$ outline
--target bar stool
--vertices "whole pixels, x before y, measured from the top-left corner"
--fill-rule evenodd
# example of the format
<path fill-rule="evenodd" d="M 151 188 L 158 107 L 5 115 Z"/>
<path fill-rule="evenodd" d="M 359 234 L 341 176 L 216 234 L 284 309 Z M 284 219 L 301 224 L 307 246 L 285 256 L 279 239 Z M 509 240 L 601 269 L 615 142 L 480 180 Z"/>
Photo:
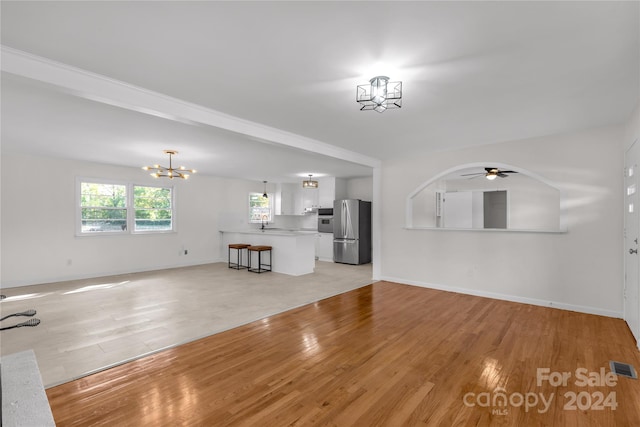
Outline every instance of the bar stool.
<path fill-rule="evenodd" d="M 248 271 L 256 273 L 260 273 L 272 271 L 272 246 L 261 245 L 257 246 L 250 246 L 247 248 L 248 252 L 248 260 L 249 258 L 248 267 Z M 258 252 L 258 264 L 257 268 L 251 268 L 252 252 Z M 269 251 L 269 264 L 263 263 L 261 256 L 262 252 L 266 252 Z M 266 266 L 268 268 L 262 268 Z"/>
<path fill-rule="evenodd" d="M 252 245 L 248 244 L 241 243 L 239 244 L 228 244 L 228 267 L 239 270 L 244 269 L 249 267 L 249 265 L 244 265 L 242 262 L 242 251 L 250 247 Z M 236 255 L 237 262 L 232 264 L 231 260 L 231 249 L 235 249 L 237 256 Z M 247 250 L 247 257 L 249 257 L 249 254 Z"/>

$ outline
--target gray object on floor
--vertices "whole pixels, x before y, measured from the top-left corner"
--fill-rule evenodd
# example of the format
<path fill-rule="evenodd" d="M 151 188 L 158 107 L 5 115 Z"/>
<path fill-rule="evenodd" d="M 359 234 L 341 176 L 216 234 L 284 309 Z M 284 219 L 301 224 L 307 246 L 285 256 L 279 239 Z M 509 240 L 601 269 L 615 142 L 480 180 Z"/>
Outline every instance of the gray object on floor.
<path fill-rule="evenodd" d="M 36 314 L 36 310 L 32 309 L 30 309 L 23 312 L 15 313 L 0 318 L 0 322 L 1 321 L 13 316 L 32 316 Z"/>
<path fill-rule="evenodd" d="M 1 357 L 2 399 L 2 425 L 7 427 L 20 426 L 34 426 L 43 427 L 56 426 L 51 412 L 33 349 Z"/>
<path fill-rule="evenodd" d="M 27 320 L 29 321 L 24 322 L 14 325 L 0 328 L 0 331 L 5 330 L 22 327 L 34 327 L 40 324 L 40 319 L 34 318 L 32 319 Z"/>

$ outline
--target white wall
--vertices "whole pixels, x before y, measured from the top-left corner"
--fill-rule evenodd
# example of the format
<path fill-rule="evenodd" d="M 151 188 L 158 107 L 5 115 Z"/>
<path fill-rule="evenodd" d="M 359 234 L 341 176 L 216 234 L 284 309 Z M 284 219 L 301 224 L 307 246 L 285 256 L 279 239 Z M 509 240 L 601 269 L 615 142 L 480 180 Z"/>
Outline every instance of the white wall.
<path fill-rule="evenodd" d="M 496 144 L 449 152 L 433 153 L 386 161 L 382 168 L 382 236 L 381 277 L 388 280 L 456 291 L 621 317 L 622 313 L 622 177 L 624 128 L 619 126 L 595 129 L 577 133 Z M 558 184 L 566 192 L 568 211 L 568 233 L 543 233 L 496 231 L 408 230 L 404 228 L 405 214 L 405 198 L 423 182 L 456 165 L 477 162 L 497 162 L 522 167 Z"/>
<path fill-rule="evenodd" d="M 346 181 L 346 198 L 353 199 L 359 199 L 365 201 L 372 201 L 373 197 L 373 177 L 364 177 L 362 178 L 351 178 Z"/>
<path fill-rule="evenodd" d="M 119 167 L 61 159 L 55 159 L 2 152 L 1 256 L 2 264 L 1 279 L 2 287 L 8 287 L 56 281 L 215 262 L 224 259 L 218 232 L 219 227 L 247 227 L 247 198 L 250 191 L 263 191 L 263 184 L 259 182 L 225 179 L 195 174 L 189 181 L 175 181 L 177 232 L 164 234 L 75 237 L 76 200 L 75 189 L 76 176 L 130 181 L 140 184 L 158 183 L 138 168 Z M 188 255 L 179 255 L 181 247 L 188 250 Z"/>

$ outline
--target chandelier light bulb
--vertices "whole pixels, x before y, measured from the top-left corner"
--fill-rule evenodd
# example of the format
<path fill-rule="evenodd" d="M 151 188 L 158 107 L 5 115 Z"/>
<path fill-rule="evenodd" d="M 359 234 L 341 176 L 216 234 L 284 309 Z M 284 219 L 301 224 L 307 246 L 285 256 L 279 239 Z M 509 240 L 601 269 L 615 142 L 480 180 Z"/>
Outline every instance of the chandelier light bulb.
<path fill-rule="evenodd" d="M 172 156 L 177 154 L 178 152 L 174 150 L 164 150 L 164 153 L 169 155 L 169 167 L 160 166 L 159 164 L 155 164 L 153 167 L 147 166 L 142 167 L 142 169 L 148 171 L 153 171 L 150 175 L 155 178 L 164 177 L 171 179 L 175 178 L 188 179 L 190 173 L 191 174 L 196 173 L 196 170 L 187 169 L 186 167 L 182 166 L 178 168 L 173 168 L 172 161 Z"/>
<path fill-rule="evenodd" d="M 388 77 L 383 76 L 379 76 L 374 78 L 370 80 L 371 86 L 371 101 L 379 105 L 383 104 L 386 100 L 387 94 L 387 87 Z"/>

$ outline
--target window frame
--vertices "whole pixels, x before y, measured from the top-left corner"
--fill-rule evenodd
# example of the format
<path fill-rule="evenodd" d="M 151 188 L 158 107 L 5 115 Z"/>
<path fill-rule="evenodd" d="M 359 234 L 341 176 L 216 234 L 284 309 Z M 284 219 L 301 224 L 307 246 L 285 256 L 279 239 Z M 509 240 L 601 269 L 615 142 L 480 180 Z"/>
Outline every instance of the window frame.
<path fill-rule="evenodd" d="M 102 178 L 88 177 L 76 177 L 75 194 L 75 208 L 76 212 L 75 219 L 75 234 L 77 237 L 98 236 L 111 236 L 134 235 L 157 234 L 175 233 L 177 230 L 176 185 L 142 184 L 131 181 L 106 179 Z M 95 232 L 90 232 L 82 231 L 82 197 L 81 192 L 83 183 L 113 185 L 123 185 L 126 189 L 126 230 L 119 231 Z M 166 188 L 171 191 L 171 230 L 149 230 L 135 231 L 135 218 L 134 187 L 143 187 Z"/>

